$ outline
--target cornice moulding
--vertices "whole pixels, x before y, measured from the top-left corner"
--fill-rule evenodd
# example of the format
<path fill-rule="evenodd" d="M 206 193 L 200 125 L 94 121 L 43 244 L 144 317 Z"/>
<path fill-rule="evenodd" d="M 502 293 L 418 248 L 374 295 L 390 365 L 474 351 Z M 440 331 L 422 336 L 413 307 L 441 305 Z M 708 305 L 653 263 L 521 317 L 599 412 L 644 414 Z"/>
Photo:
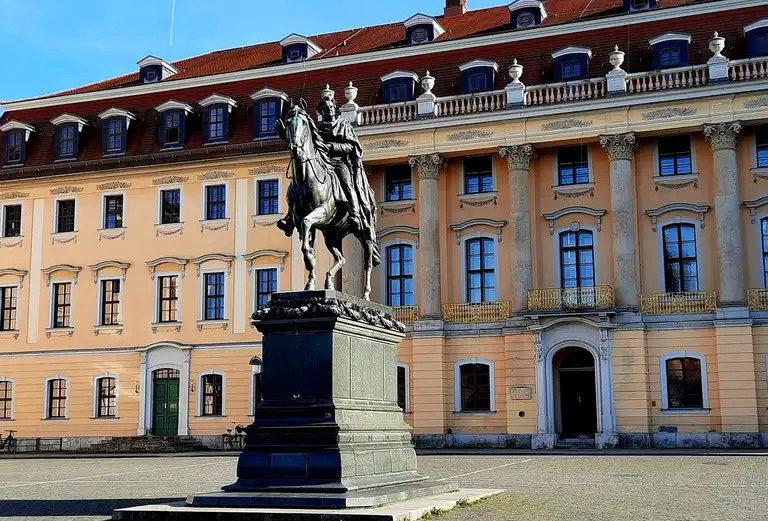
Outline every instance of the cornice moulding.
<path fill-rule="evenodd" d="M 162 59 L 151 55 L 149 55 L 137 62 L 137 65 L 140 67 L 155 65 L 159 65 L 163 67 L 163 74 L 162 78 L 164 79 L 170 76 L 179 73 L 177 69 L 169 63 Z"/>
<path fill-rule="evenodd" d="M 380 80 L 383 82 L 394 79 L 401 78 L 407 78 L 412 79 L 415 83 L 420 79 L 417 74 L 413 72 L 404 70 L 396 70 L 380 77 Z"/>
<path fill-rule="evenodd" d="M 649 45 L 652 46 L 662 43 L 670 41 L 678 41 L 683 40 L 690 44 L 692 38 L 690 34 L 684 33 L 672 32 L 668 32 L 661 35 L 649 39 Z"/>
<path fill-rule="evenodd" d="M 83 267 L 66 264 L 57 264 L 41 270 L 46 277 L 46 285 L 50 287 L 51 278 L 52 274 L 58 271 L 65 271 L 69 272 L 73 275 L 74 283 L 77 284 L 79 271 L 80 272 Z"/>
<path fill-rule="evenodd" d="M 28 271 L 19 269 L 11 268 L 2 268 L 0 271 L 0 277 L 5 276 L 14 276 L 19 278 L 19 284 L 20 288 L 23 287 L 24 279 L 28 273 Z"/>
<path fill-rule="evenodd" d="M 120 269 L 122 273 L 122 281 L 125 281 L 128 268 L 132 265 L 128 262 L 112 261 L 107 261 L 103 261 L 89 266 L 93 273 L 94 282 L 97 282 L 100 272 L 104 269 L 109 268 L 113 268 Z"/>
<path fill-rule="evenodd" d="M 16 130 L 21 130 L 25 132 L 25 141 L 28 141 L 30 136 L 32 132 L 35 132 L 35 128 L 31 125 L 15 120 L 11 120 L 6 123 L 0 127 L 0 131 L 5 132 Z"/>
<path fill-rule="evenodd" d="M 542 21 L 548 16 L 547 12 L 542 1 L 536 0 L 517 0 L 507 5 L 507 7 L 511 13 L 522 9 L 529 8 L 539 9 L 540 11 Z"/>
<path fill-rule="evenodd" d="M 573 54 L 586 54 L 591 60 L 592 56 L 592 52 L 589 47 L 579 46 L 570 46 L 563 48 L 556 51 L 551 54 L 553 59 L 558 58 L 562 56 Z"/>
<path fill-rule="evenodd" d="M 232 108 L 237 106 L 236 101 L 230 97 L 214 93 L 199 102 L 200 106 L 205 107 L 216 104 L 226 104 L 229 108 L 229 112 L 231 112 Z"/>
<path fill-rule="evenodd" d="M 82 132 L 83 127 L 88 124 L 86 120 L 77 116 L 67 113 L 65 113 L 49 121 L 55 126 L 66 123 L 73 123 L 78 125 L 78 132 Z"/>
<path fill-rule="evenodd" d="M 285 47 L 289 45 L 298 44 L 306 44 L 308 48 L 308 58 L 322 51 L 322 48 L 320 47 L 307 37 L 294 33 L 293 33 L 283 39 L 279 42 L 281 47 Z"/>
<path fill-rule="evenodd" d="M 156 270 L 157 266 L 168 263 L 169 264 L 175 264 L 181 267 L 182 279 L 185 274 L 186 266 L 190 260 L 177 257 L 169 256 L 164 257 L 160 257 L 146 263 L 149 269 L 152 280 L 155 280 Z"/>
<path fill-rule="evenodd" d="M 265 87 L 251 94 L 250 96 L 254 101 L 259 99 L 271 97 L 275 97 L 280 98 L 285 101 L 289 99 L 287 95 L 283 92 L 279 90 L 267 87 Z"/>
<path fill-rule="evenodd" d="M 190 261 L 196 268 L 196 273 L 199 278 L 201 271 L 201 265 L 211 261 L 219 261 L 227 264 L 227 270 L 228 274 L 231 274 L 231 268 L 236 256 L 232 255 L 216 253 L 211 253 L 202 255 Z"/>
<path fill-rule="evenodd" d="M 156 111 L 161 113 L 169 110 L 183 110 L 187 114 L 192 113 L 193 111 L 192 107 L 188 104 L 174 100 L 169 100 L 155 107 Z"/>
<path fill-rule="evenodd" d="M 499 68 L 498 64 L 494 60 L 480 59 L 476 59 L 466 62 L 459 66 L 460 71 L 464 71 L 468 69 L 474 68 L 485 67 L 489 67 L 493 68 L 495 72 L 498 72 Z"/>
<path fill-rule="evenodd" d="M 270 257 L 277 258 L 279 261 L 281 273 L 284 269 L 284 259 L 288 256 L 288 252 L 279 250 L 266 249 L 264 250 L 259 250 L 243 255 L 243 259 L 248 262 L 248 271 L 250 274 L 253 270 L 253 260 L 263 257 Z"/>
<path fill-rule="evenodd" d="M 768 18 L 764 18 L 762 19 L 744 26 L 743 29 L 744 34 L 754 30 L 768 27 Z"/>
<path fill-rule="evenodd" d="M 403 25 L 407 28 L 419 25 L 432 25 L 434 32 L 434 39 L 446 32 L 442 25 L 438 23 L 436 19 L 430 16 L 421 13 L 417 13 L 403 22 Z"/>
<path fill-rule="evenodd" d="M 646 210 L 647 215 L 651 217 L 652 229 L 655 232 L 657 228 L 658 217 L 667 213 L 677 211 L 686 211 L 698 214 L 700 222 L 700 227 L 704 229 L 704 217 L 711 207 L 708 205 L 702 205 L 691 203 L 676 202 L 663 205 L 657 208 Z"/>
<path fill-rule="evenodd" d="M 498 242 L 501 242 L 502 238 L 502 228 L 507 225 L 507 220 L 498 220 L 487 218 L 472 218 L 459 223 L 450 225 L 451 229 L 456 233 L 457 239 L 457 243 L 460 244 L 463 231 L 472 227 L 479 226 L 488 226 L 496 229 L 497 231 Z"/>

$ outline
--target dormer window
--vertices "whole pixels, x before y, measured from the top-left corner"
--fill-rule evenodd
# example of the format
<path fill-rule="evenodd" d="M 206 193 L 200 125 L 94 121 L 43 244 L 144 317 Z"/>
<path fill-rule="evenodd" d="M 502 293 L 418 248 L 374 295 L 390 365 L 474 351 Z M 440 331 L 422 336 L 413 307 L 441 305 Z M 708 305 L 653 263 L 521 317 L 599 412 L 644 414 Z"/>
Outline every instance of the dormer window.
<path fill-rule="evenodd" d="M 768 55 L 768 18 L 765 18 L 744 27 L 744 33 L 747 46 L 747 53 L 749 57 L 756 57 Z"/>
<path fill-rule="evenodd" d="M 445 33 L 444 29 L 434 18 L 419 13 L 411 17 L 404 22 L 406 30 L 406 41 L 410 44 L 418 44 L 430 42 L 434 40 L 439 36 Z"/>
<path fill-rule="evenodd" d="M 22 165 L 26 158 L 26 145 L 31 135 L 35 130 L 32 126 L 15 120 L 11 120 L 0 127 L 0 129 L 3 133 L 3 166 Z"/>
<path fill-rule="evenodd" d="M 279 42 L 282 48 L 282 61 L 285 63 L 294 63 L 306 60 L 319 53 L 322 49 L 311 40 L 303 36 L 293 33 Z"/>
<path fill-rule="evenodd" d="M 384 103 L 393 103 L 409 101 L 415 99 L 415 87 L 418 77 L 414 72 L 398 70 L 381 77 L 383 92 L 383 99 Z"/>
<path fill-rule="evenodd" d="M 232 98 L 216 94 L 212 94 L 200 102 L 203 112 L 203 141 L 205 144 L 227 142 L 229 134 L 229 122 L 232 109 L 238 105 Z"/>
<path fill-rule="evenodd" d="M 152 83 L 161 81 L 175 74 L 179 71 L 167 62 L 154 56 L 149 55 L 138 62 L 140 69 L 140 79 L 141 83 Z"/>
<path fill-rule="evenodd" d="M 493 90 L 495 82 L 495 75 L 498 71 L 498 66 L 495 61 L 479 59 L 462 64 L 459 68 L 461 72 L 462 80 L 462 93 L 467 94 Z"/>
<path fill-rule="evenodd" d="M 103 112 L 98 116 L 102 121 L 102 153 L 104 156 L 125 154 L 127 145 L 127 132 L 130 122 L 135 119 L 134 115 L 125 110 L 113 107 Z"/>
<path fill-rule="evenodd" d="M 70 114 L 64 114 L 50 121 L 55 126 L 54 143 L 54 152 L 55 160 L 63 160 L 76 159 L 78 155 L 78 149 L 79 135 L 86 123 L 84 119 L 78 117 Z"/>
<path fill-rule="evenodd" d="M 511 17 L 510 22 L 512 27 L 518 29 L 524 29 L 537 26 L 541 24 L 543 20 L 547 18 L 547 12 L 542 1 L 536 0 L 516 0 L 507 6 L 510 12 Z"/>
<path fill-rule="evenodd" d="M 180 148 L 184 146 L 185 138 L 185 125 L 186 115 L 192 112 L 192 107 L 182 102 L 174 101 L 168 101 L 156 107 L 156 110 L 160 113 L 159 122 L 159 139 L 161 147 L 166 148 Z"/>
<path fill-rule="evenodd" d="M 655 7 L 656 3 L 656 0 L 624 0 L 624 12 L 633 12 L 637 11 L 646 10 Z"/>
<path fill-rule="evenodd" d="M 676 33 L 666 33 L 649 40 L 652 54 L 652 68 L 655 70 L 680 67 L 688 65 L 688 51 L 691 38 L 690 34 Z"/>
<path fill-rule="evenodd" d="M 281 116 L 283 103 L 288 100 L 287 95 L 280 91 L 269 88 L 264 88 L 250 95 L 254 102 L 254 139 L 273 139 L 277 136 L 275 124 L 277 118 Z"/>
<path fill-rule="evenodd" d="M 589 62 L 592 56 L 591 50 L 586 47 L 570 46 L 552 53 L 554 64 L 554 74 L 556 82 L 581 80 L 587 78 L 589 73 Z"/>

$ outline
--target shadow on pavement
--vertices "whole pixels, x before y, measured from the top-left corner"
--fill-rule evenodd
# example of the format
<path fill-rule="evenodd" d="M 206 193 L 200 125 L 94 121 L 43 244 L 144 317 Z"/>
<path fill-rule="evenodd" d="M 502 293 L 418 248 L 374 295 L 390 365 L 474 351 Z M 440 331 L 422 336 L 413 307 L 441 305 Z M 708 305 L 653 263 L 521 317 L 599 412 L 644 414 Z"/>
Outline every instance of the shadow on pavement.
<path fill-rule="evenodd" d="M 55 500 L 35 499 L 11 500 L 0 500 L 0 519 L 13 516 L 24 517 L 51 517 L 56 519 L 62 516 L 76 516 L 99 515 L 111 516 L 113 510 L 117 509 L 149 504 L 157 504 L 177 502 L 184 498 L 136 498 L 134 499 L 68 499 Z"/>

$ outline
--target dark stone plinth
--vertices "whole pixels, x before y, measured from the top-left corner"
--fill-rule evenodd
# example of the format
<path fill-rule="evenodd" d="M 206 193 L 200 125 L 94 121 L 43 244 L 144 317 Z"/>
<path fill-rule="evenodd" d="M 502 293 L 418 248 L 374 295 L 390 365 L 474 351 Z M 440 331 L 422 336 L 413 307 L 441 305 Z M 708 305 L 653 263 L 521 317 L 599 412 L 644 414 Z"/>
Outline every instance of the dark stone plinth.
<path fill-rule="evenodd" d="M 334 291 L 304 291 L 274 294 L 268 307 L 254 314 L 253 323 L 263 334 L 263 402 L 256 408 L 254 423 L 246 428 L 246 448 L 239 458 L 236 483 L 222 488 L 226 492 L 187 498 L 188 505 L 342 508 L 352 506 L 373 506 L 410 498 L 456 490 L 456 485 L 430 481 L 418 474 L 410 427 L 403 421 L 402 411 L 397 404 L 397 345 L 404 336 L 404 326 L 392 318 L 390 308 Z"/>

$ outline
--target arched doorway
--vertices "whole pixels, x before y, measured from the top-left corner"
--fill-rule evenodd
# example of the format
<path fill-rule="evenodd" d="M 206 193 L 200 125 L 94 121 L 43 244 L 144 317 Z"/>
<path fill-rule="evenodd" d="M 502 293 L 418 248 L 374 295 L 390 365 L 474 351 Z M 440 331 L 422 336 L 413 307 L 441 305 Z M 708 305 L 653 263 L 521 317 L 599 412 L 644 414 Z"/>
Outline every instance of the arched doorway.
<path fill-rule="evenodd" d="M 597 401 L 595 367 L 595 358 L 588 350 L 578 347 L 567 347 L 557 352 L 553 358 L 553 367 L 555 390 L 555 410 L 556 428 L 562 439 L 584 436 L 594 436 L 597 431 Z"/>

